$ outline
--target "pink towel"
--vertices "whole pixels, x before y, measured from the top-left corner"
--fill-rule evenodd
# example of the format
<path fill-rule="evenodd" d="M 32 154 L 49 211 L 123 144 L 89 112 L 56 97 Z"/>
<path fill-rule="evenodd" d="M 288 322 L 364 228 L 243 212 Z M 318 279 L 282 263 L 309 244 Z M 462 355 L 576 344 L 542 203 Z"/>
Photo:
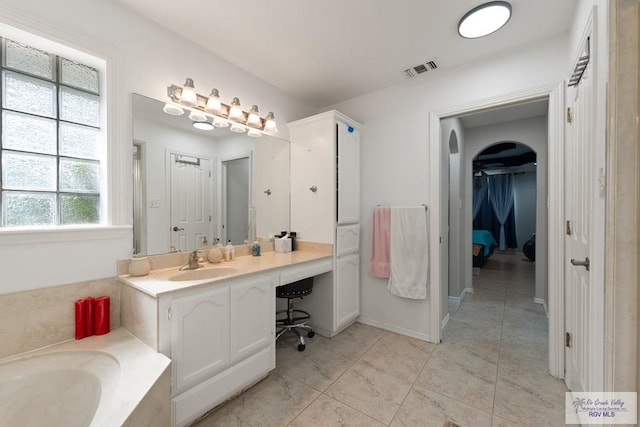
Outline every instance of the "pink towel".
<path fill-rule="evenodd" d="M 370 276 L 384 278 L 388 278 L 390 273 L 390 221 L 391 211 L 389 207 L 375 207 L 373 214 L 372 236 L 370 256 L 368 264 L 368 271 Z"/>

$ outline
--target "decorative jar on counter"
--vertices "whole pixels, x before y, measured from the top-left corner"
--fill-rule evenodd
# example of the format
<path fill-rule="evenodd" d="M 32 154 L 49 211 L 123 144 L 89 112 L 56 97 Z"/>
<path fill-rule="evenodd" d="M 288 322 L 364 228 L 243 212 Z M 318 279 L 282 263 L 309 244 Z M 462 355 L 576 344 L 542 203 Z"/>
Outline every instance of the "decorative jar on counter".
<path fill-rule="evenodd" d="M 143 276 L 148 274 L 150 270 L 150 265 L 149 261 L 147 257 L 133 257 L 129 265 L 129 274 L 132 276 Z"/>

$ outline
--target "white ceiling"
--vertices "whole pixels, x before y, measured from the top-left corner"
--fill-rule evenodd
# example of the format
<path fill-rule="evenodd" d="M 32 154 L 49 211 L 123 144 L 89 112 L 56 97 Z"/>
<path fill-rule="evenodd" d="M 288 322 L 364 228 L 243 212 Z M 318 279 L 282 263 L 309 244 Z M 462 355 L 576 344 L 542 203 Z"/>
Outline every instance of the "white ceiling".
<path fill-rule="evenodd" d="M 383 88 L 401 83 L 408 78 L 402 70 L 434 58 L 438 60 L 439 69 L 413 78 L 428 78 L 430 73 L 442 73 L 449 68 L 569 31 L 577 0 L 511 0 L 513 15 L 509 23 L 500 31 L 484 38 L 472 40 L 462 39 L 457 34 L 457 24 L 461 16 L 484 0 L 271 0 L 116 0 L 152 20 L 288 93 L 317 107 L 321 108 Z"/>

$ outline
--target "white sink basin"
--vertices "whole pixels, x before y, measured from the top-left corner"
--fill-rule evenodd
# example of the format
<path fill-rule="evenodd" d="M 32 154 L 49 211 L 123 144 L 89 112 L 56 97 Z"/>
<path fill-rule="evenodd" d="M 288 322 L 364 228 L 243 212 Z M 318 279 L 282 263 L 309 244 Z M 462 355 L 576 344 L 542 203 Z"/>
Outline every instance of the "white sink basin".
<path fill-rule="evenodd" d="M 239 270 L 233 267 L 216 267 L 218 268 L 213 268 L 190 270 L 182 271 L 173 275 L 168 278 L 171 281 L 189 281 L 196 280 L 213 279 L 222 277 L 230 275 L 238 272 Z"/>

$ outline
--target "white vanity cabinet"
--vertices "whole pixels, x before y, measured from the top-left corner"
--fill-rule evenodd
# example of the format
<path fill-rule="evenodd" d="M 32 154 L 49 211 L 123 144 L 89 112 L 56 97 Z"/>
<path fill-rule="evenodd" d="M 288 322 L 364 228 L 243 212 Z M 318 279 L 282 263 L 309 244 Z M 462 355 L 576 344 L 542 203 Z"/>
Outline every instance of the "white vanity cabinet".
<path fill-rule="evenodd" d="M 275 368 L 275 287 L 278 282 L 277 274 L 259 274 L 218 284 L 207 285 L 183 292 L 178 292 L 160 297 L 160 305 L 167 308 L 168 325 L 170 330 L 170 356 L 173 362 L 172 410 L 175 426 L 186 425 L 211 408 L 236 394 Z M 167 335 L 161 323 L 160 338 Z"/>
<path fill-rule="evenodd" d="M 360 179 L 360 143 L 361 125 L 337 111 L 330 111 L 287 124 L 290 130 L 291 174 L 291 230 L 297 232 L 298 239 L 334 244 L 334 272 L 316 278 L 313 293 L 300 302 L 295 303 L 311 313 L 311 323 L 319 334 L 333 336 L 354 322 L 360 312 L 359 263 Z"/>

